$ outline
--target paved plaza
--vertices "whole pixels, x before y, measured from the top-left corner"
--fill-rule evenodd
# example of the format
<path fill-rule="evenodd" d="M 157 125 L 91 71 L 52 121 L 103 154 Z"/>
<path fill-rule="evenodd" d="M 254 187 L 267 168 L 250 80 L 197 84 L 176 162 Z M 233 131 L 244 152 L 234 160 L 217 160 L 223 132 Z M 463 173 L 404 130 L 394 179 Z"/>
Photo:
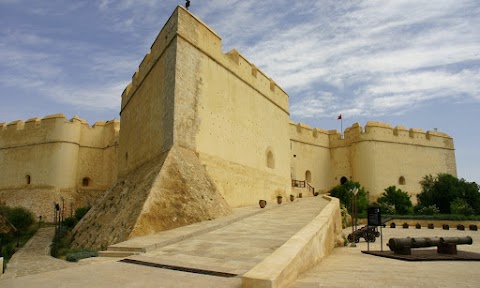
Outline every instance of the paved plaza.
<path fill-rule="evenodd" d="M 195 224 L 188 228 L 180 228 L 182 232 L 195 229 L 191 237 L 150 250 L 127 258 L 148 263 L 185 267 L 235 274 L 239 276 L 229 278 L 160 268 L 156 267 L 119 262 L 119 258 L 98 257 L 83 260 L 78 263 L 70 263 L 47 256 L 48 246 L 53 235 L 51 228 L 44 228 L 10 261 L 6 274 L 0 279 L 0 287 L 177 287 L 241 287 L 241 276 L 273 252 L 316 216 L 328 202 L 320 197 L 312 197 L 281 205 L 269 203 L 268 208 L 259 212 L 259 208 L 238 209 L 237 214 L 216 222 L 216 228 L 212 229 L 212 223 Z M 331 287 L 480 287 L 480 262 L 456 261 L 410 262 L 378 257 L 361 253 L 368 246 L 363 240 L 354 247 L 343 247 L 334 249 L 333 253 L 314 267 L 303 273 L 290 287 L 296 288 Z M 480 231 L 469 231 L 430 229 L 383 228 L 384 249 L 389 250 L 385 243 L 392 237 L 472 236 L 474 245 L 460 245 L 458 250 L 480 252 Z M 153 242 L 178 233 L 173 230 L 162 237 L 156 235 L 138 238 L 125 242 L 139 246 L 143 245 L 151 247 Z M 380 250 L 380 238 L 369 246 L 371 250 Z M 350 233 L 352 229 L 345 229 L 344 234 Z M 224 226 L 217 224 L 225 220 Z M 202 233 L 202 226 L 208 228 Z"/>
<path fill-rule="evenodd" d="M 480 261 L 433 261 L 411 262 L 380 257 L 361 253 L 362 250 L 367 250 L 367 244 L 362 238 L 356 247 L 343 247 L 334 249 L 333 253 L 319 264 L 302 275 L 297 280 L 290 288 L 336 287 L 458 287 L 480 287 Z M 480 231 L 462 231 L 456 230 L 428 229 L 424 227 L 417 229 L 411 227 L 408 229 L 398 228 L 383 228 L 383 250 L 390 251 L 386 244 L 390 238 L 416 237 L 446 237 L 469 236 L 473 238 L 473 245 L 458 245 L 458 251 L 470 251 L 480 253 Z M 370 243 L 370 250 L 381 250 L 380 240 L 378 237 L 375 243 Z M 344 229 L 345 236 L 351 233 L 351 228 Z"/>

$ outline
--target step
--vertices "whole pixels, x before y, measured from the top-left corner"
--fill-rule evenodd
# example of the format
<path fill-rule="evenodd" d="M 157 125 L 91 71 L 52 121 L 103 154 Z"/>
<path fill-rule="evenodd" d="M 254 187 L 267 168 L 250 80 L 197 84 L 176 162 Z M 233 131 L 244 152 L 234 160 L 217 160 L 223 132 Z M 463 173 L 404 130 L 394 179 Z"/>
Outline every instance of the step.
<path fill-rule="evenodd" d="M 118 246 L 120 245 L 114 246 L 116 245 L 112 245 L 107 248 L 107 251 L 116 251 L 121 252 L 119 251 L 126 252 L 131 252 L 142 253 L 146 252 L 144 247 L 123 246 Z"/>
<path fill-rule="evenodd" d="M 129 251 L 111 251 L 108 250 L 104 251 L 100 251 L 98 252 L 98 256 L 103 257 L 112 257 L 123 258 L 131 256 L 140 254 L 139 252 Z"/>

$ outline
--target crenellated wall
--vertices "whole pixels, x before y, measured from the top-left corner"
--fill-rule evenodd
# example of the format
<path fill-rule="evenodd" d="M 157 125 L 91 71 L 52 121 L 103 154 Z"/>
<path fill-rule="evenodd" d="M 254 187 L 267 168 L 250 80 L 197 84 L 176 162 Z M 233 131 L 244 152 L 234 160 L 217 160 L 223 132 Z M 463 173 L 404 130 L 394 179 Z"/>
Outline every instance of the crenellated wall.
<path fill-rule="evenodd" d="M 292 154 L 297 156 L 292 158 L 292 179 L 305 180 L 304 172 L 312 166 L 316 167 L 312 176 L 315 187 L 322 191 L 327 190 L 340 183 L 342 177 L 360 182 L 370 193 L 370 200 L 374 200 L 389 186 L 394 185 L 403 190 L 409 192 L 412 196 L 420 192 L 421 188 L 419 183 L 424 176 L 429 174 L 448 173 L 456 176 L 456 168 L 453 139 L 445 133 L 434 131 L 425 131 L 418 129 L 408 129 L 402 126 L 392 128 L 389 124 L 378 122 L 368 122 L 363 129 L 358 122 L 345 129 L 343 136 L 340 132 L 335 130 L 327 131 L 311 128 L 303 124 L 290 123 Z M 415 202 L 417 198 L 413 197 L 411 201 Z M 329 170 L 324 167 L 329 165 Z"/>
<path fill-rule="evenodd" d="M 22 205 L 27 201 L 30 207 L 39 215 L 50 217 L 52 202 L 60 202 L 61 197 L 68 199 L 72 206 L 84 205 L 85 201 L 92 202 L 101 191 L 105 191 L 116 180 L 116 152 L 118 144 L 119 121 L 97 122 L 91 128 L 86 121 L 77 117 L 67 120 L 63 114 L 55 114 L 41 118 L 33 118 L 24 122 L 19 120 L 8 123 L 0 123 L 0 179 L 0 190 L 1 200 L 13 205 Z"/>
<path fill-rule="evenodd" d="M 77 207 L 90 203 L 110 187 L 111 198 L 102 199 L 104 205 L 118 205 L 108 212 L 112 218 L 104 219 L 105 227 L 118 225 L 112 219 L 120 215 L 132 223 L 136 223 L 138 214 L 146 218 L 141 231 L 150 231 L 150 224 L 160 219 L 173 222 L 165 227 L 180 225 L 173 216 L 190 201 L 195 201 L 205 213 L 199 218 L 192 217 L 196 211 L 187 211 L 183 224 L 212 218 L 206 211 L 218 204 L 223 208 L 214 215 L 223 215 L 229 212 L 228 206 L 255 205 L 260 198 L 272 201 L 279 195 L 288 196 L 292 190 L 290 179 L 306 180 L 320 192 L 326 192 L 345 178 L 360 182 L 370 193 L 370 200 L 374 200 L 387 187 L 393 185 L 414 195 L 420 191 L 419 181 L 427 174 L 448 173 L 456 176 L 456 167 L 453 140 L 448 134 L 398 126 L 393 128 L 387 123 L 369 122 L 363 127 L 356 123 L 344 131 L 317 129 L 301 123 L 295 124 L 289 120 L 289 99 L 284 90 L 236 50 L 223 54 L 221 38 L 202 21 L 179 5 L 160 32 L 122 94 L 121 110 L 122 132 L 119 121 L 97 122 L 92 126 L 76 116 L 69 120 L 62 114 L 0 124 L 0 201 L 28 207 L 49 220 L 52 215 L 53 202 L 59 202 L 62 197 Z M 171 206 L 169 219 L 165 219 L 164 200 Z M 89 217 L 92 224 L 96 222 L 96 214 Z M 96 209 L 99 214 L 104 212 L 103 206 Z M 130 188 L 134 193 L 123 198 Z M 86 227 L 84 237 L 90 238 Z M 127 207 L 126 213 L 117 212 Z"/>

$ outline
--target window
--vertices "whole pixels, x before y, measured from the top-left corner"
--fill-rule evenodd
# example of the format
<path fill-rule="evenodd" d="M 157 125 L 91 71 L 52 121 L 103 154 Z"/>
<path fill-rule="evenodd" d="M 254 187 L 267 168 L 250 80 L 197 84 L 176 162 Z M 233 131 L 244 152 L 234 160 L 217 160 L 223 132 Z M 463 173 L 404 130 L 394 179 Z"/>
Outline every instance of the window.
<path fill-rule="evenodd" d="M 269 149 L 268 148 L 266 158 L 267 164 L 266 162 L 267 166 L 268 167 L 273 169 L 274 167 L 275 169 L 275 163 L 273 154 L 271 150 Z"/>
<path fill-rule="evenodd" d="M 86 187 L 89 186 L 90 182 L 90 179 L 88 177 L 84 177 L 82 180 L 82 186 Z"/>
<path fill-rule="evenodd" d="M 341 185 L 345 184 L 348 180 L 347 177 L 343 176 L 344 177 L 341 177 L 340 181 Z"/>
<path fill-rule="evenodd" d="M 406 181 L 404 177 L 402 175 L 399 179 L 399 185 L 406 185 Z"/>
<path fill-rule="evenodd" d="M 31 176 L 30 175 L 26 175 L 26 184 L 29 185 L 31 184 Z"/>

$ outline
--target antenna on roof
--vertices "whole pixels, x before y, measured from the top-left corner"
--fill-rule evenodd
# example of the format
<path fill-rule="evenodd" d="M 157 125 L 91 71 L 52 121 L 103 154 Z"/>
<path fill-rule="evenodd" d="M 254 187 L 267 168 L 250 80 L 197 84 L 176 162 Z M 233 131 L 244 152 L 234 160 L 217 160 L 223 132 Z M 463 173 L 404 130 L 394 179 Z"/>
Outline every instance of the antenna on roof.
<path fill-rule="evenodd" d="M 186 2 L 185 6 L 187 10 L 189 10 L 190 2 L 190 0 L 186 0 Z"/>

